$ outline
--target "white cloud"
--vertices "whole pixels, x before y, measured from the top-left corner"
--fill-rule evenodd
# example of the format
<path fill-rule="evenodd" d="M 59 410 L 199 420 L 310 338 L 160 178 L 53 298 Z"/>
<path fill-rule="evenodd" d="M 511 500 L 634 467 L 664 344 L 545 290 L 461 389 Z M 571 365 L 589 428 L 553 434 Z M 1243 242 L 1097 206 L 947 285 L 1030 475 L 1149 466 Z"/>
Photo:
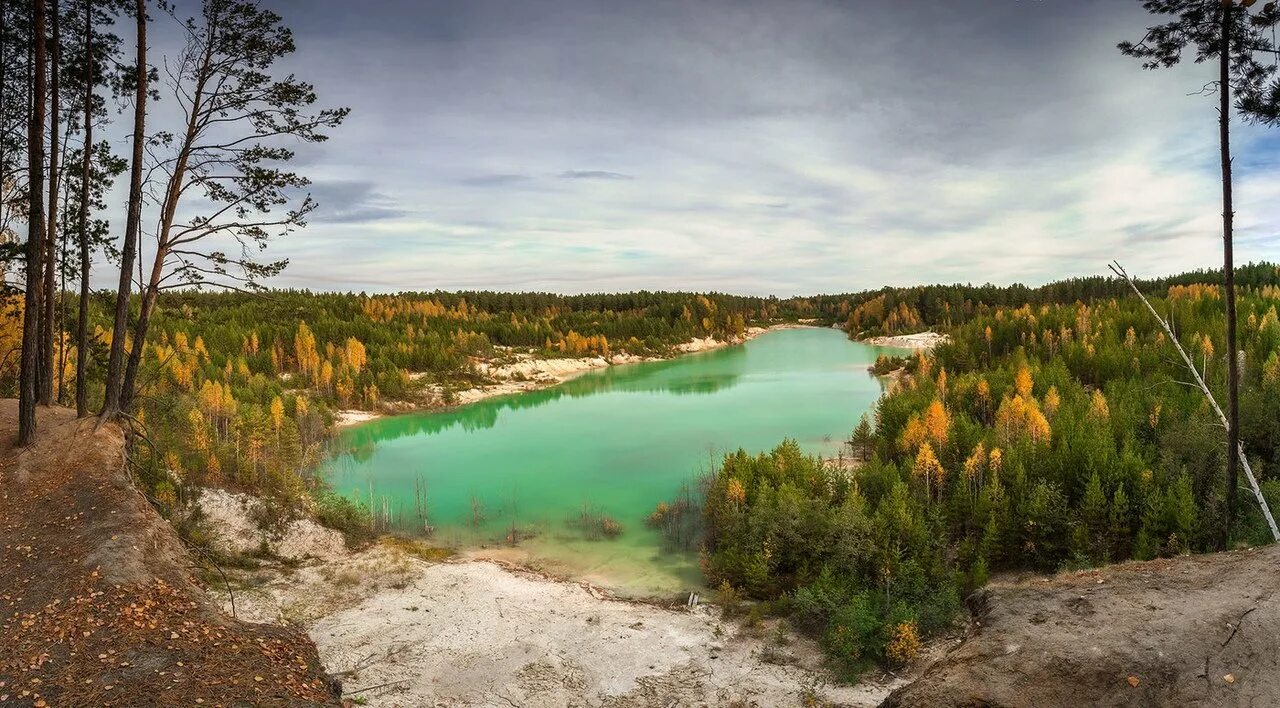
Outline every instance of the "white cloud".
<path fill-rule="evenodd" d="M 1147 73 L 1114 49 L 1116 41 L 1137 36 L 1148 21 L 1136 2 L 996 3 L 972 0 L 947 4 L 794 2 L 512 3 L 478 0 L 467 3 L 370 3 L 339 30 L 297 8 L 299 54 L 291 64 L 330 103 L 353 106 L 352 116 L 306 167 L 330 194 L 314 224 L 272 249 L 293 261 L 278 285 L 375 290 L 476 288 L 593 291 L 639 288 L 705 289 L 782 294 L 841 291 L 933 281 L 1031 282 L 1105 272 L 1105 262 L 1118 257 L 1136 272 L 1152 275 L 1217 264 L 1219 252 L 1215 117 L 1209 99 L 1184 95 L 1204 82 L 1205 66 Z M 1277 256 L 1272 225 L 1280 215 L 1280 172 L 1263 162 L 1239 181 L 1240 260 Z M 1256 144 L 1256 130 L 1242 130 L 1239 145 Z M 357 192 L 333 195 L 345 183 Z"/>

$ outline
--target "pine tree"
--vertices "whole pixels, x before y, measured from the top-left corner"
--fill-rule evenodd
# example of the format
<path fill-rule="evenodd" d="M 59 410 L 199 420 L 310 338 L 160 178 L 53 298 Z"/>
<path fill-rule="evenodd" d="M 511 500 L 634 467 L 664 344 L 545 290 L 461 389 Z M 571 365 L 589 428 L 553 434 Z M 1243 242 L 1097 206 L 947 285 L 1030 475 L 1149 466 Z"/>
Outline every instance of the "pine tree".
<path fill-rule="evenodd" d="M 870 459 L 875 440 L 868 416 L 864 413 L 851 435 L 850 444 L 860 461 L 866 462 Z"/>
<path fill-rule="evenodd" d="M 1094 471 L 1086 486 L 1073 533 L 1073 550 L 1077 556 L 1087 558 L 1096 564 L 1107 560 L 1106 542 L 1108 535 L 1109 507 L 1098 473 Z"/>
<path fill-rule="evenodd" d="M 1145 69 L 1170 68 L 1179 63 L 1185 50 L 1191 50 L 1197 63 L 1213 60 L 1218 64 L 1217 93 L 1222 194 L 1223 240 L 1223 280 L 1228 378 L 1227 382 L 1226 479 L 1225 523 L 1219 546 L 1228 546 L 1237 512 L 1239 425 L 1239 385 L 1233 233 L 1234 216 L 1230 130 L 1233 90 L 1246 117 L 1273 123 L 1280 119 L 1280 86 L 1273 77 L 1276 73 L 1275 50 L 1271 37 L 1280 18 L 1276 3 L 1268 3 L 1258 15 L 1251 17 L 1248 10 L 1255 0 L 1144 0 L 1144 7 L 1153 14 L 1173 16 L 1168 22 L 1150 28 L 1139 43 L 1123 42 L 1117 45 L 1123 54 L 1141 59 Z"/>
<path fill-rule="evenodd" d="M 31 0 L 33 22 L 31 36 L 33 72 L 32 95 L 28 127 L 28 235 L 26 249 L 26 287 L 23 312 L 24 324 L 20 379 L 19 424 L 18 445 L 27 445 L 34 441 L 37 426 L 35 407 L 40 394 L 40 347 L 44 298 L 53 296 L 43 289 L 43 261 L 45 252 L 46 226 L 44 207 L 44 153 L 46 82 L 45 0 Z"/>
<path fill-rule="evenodd" d="M 127 361 L 120 403 L 127 409 L 133 400 L 142 352 L 160 291 L 185 285 L 209 286 L 235 290 L 258 290 L 261 280 L 279 273 L 288 261 L 262 262 L 253 257 L 275 236 L 303 226 L 316 205 L 309 195 L 297 201 L 292 197 L 310 181 L 286 167 L 295 152 L 279 143 L 285 138 L 308 144 L 328 139 L 324 131 L 341 125 L 349 109 L 313 109 L 317 98 L 313 87 L 290 74 L 273 78 L 277 63 L 295 50 L 292 34 L 277 14 L 250 0 L 204 0 L 200 19 L 185 22 L 187 44 L 168 79 L 183 116 L 183 127 L 174 135 L 167 179 L 161 195 L 152 266 L 143 283 L 139 314 L 132 333 L 136 344 Z M 202 196 L 202 212 L 178 218 L 189 194 Z M 227 241 L 236 246 L 239 255 L 228 255 Z"/>
<path fill-rule="evenodd" d="M 147 27 L 146 0 L 135 0 L 133 12 L 136 26 L 136 60 L 133 67 L 134 109 L 130 171 L 130 183 L 125 228 L 122 247 L 119 283 L 116 294 L 114 318 L 105 385 L 104 405 L 100 415 L 104 420 L 114 418 L 121 411 L 125 365 L 125 345 L 133 277 L 132 271 L 137 254 L 141 217 L 143 175 L 145 170 L 144 153 L 146 138 L 145 131 L 150 74 L 147 59 Z M 134 340 L 134 350 L 141 350 L 144 341 Z"/>

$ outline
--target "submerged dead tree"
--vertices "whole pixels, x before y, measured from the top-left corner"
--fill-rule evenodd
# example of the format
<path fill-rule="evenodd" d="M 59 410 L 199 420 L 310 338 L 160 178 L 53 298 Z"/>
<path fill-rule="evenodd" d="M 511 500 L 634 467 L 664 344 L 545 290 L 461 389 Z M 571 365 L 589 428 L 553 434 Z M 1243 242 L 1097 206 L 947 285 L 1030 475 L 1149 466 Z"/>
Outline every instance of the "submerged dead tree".
<path fill-rule="evenodd" d="M 1158 313 L 1119 263 L 1115 262 L 1108 267 L 1118 276 L 1125 280 L 1160 325 L 1180 355 L 1186 367 L 1191 373 L 1197 386 L 1202 392 L 1219 418 L 1222 425 L 1230 431 L 1234 430 L 1228 416 L 1219 405 L 1201 374 L 1181 344 L 1168 321 Z M 1234 444 L 1234 452 L 1229 446 L 1227 454 L 1229 459 L 1237 460 L 1244 472 L 1249 484 L 1267 522 L 1274 539 L 1280 543 L 1280 531 L 1252 470 L 1242 443 L 1234 435 L 1230 438 Z M 1234 353 L 1228 351 L 1228 359 L 1235 359 Z"/>

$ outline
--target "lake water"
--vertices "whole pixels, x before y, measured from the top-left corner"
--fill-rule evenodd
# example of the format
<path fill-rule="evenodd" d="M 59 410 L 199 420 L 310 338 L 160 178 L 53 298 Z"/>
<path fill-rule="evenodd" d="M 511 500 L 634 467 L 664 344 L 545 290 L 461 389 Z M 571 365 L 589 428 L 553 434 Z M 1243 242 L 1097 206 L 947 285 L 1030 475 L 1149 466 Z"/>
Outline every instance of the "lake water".
<path fill-rule="evenodd" d="M 486 548 L 491 555 L 507 554 L 542 567 L 635 594 L 669 593 L 701 587 L 695 553 L 663 552 L 660 535 L 643 524 L 652 508 L 707 471 L 728 450 L 766 451 L 789 436 L 810 452 L 834 457 L 858 420 L 882 394 L 882 383 L 867 371 L 878 355 L 903 352 L 850 342 L 838 329 L 778 329 L 741 345 L 666 361 L 612 367 L 591 372 L 552 388 L 487 400 L 445 412 L 389 417 L 344 430 L 324 472 L 336 491 L 387 510 L 402 529 L 421 531 L 430 524 L 433 541 L 466 550 Z M 618 520 L 624 530 L 614 539 L 589 538 L 576 522 L 586 510 Z M 513 550 L 508 539 L 514 526 L 520 539 Z"/>

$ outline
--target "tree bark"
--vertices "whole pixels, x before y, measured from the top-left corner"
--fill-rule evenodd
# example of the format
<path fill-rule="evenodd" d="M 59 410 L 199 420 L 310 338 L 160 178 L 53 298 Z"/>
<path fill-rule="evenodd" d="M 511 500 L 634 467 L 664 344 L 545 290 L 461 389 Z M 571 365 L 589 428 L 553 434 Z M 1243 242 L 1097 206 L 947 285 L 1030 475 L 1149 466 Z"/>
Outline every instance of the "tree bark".
<path fill-rule="evenodd" d="M 1222 172 L 1224 287 L 1227 363 L 1227 478 L 1225 522 L 1221 542 L 1224 549 L 1229 546 L 1237 513 L 1238 461 L 1234 452 L 1239 446 L 1238 434 L 1239 426 L 1238 391 L 1237 331 L 1233 259 L 1233 220 L 1232 165 L 1230 146 L 1230 70 L 1231 8 L 1224 5 L 1222 13 L 1219 90 L 1221 172 Z"/>
<path fill-rule="evenodd" d="M 49 44 L 50 101 L 49 122 L 48 207 L 45 215 L 47 222 L 44 238 L 43 287 L 42 311 L 40 326 L 40 372 L 38 386 L 39 403 L 45 406 L 53 403 L 53 378 L 55 359 L 54 335 L 55 309 L 57 297 L 56 278 L 56 243 L 59 176 L 60 66 L 60 15 L 59 0 L 53 0 L 50 20 L 51 40 Z"/>
<path fill-rule="evenodd" d="M 45 0 L 32 0 L 33 25 L 31 37 L 32 49 L 32 99 L 28 127 L 29 212 L 28 219 L 28 240 L 26 246 L 26 288 L 24 302 L 23 344 L 20 371 L 19 432 L 18 445 L 33 443 L 37 427 L 35 408 L 38 392 L 40 315 L 42 308 L 42 255 L 44 251 L 44 193 L 43 184 L 45 100 L 46 87 L 45 22 Z"/>
<path fill-rule="evenodd" d="M 132 407 L 144 348 L 142 344 L 145 340 L 151 316 L 154 311 L 160 278 L 163 274 L 163 261 L 158 253 L 152 269 L 152 274 L 147 284 L 143 287 L 139 315 L 133 334 L 134 345 L 129 356 L 123 382 L 120 400 L 120 410 L 130 411 Z"/>
<path fill-rule="evenodd" d="M 88 212 L 92 163 L 93 134 L 92 116 L 94 80 L 93 63 L 92 28 L 93 0 L 85 0 L 84 46 L 85 56 L 85 74 L 83 124 L 85 145 L 82 158 L 82 179 L 78 218 L 80 237 L 79 245 L 80 279 L 77 325 L 75 390 L 77 416 L 82 417 L 88 416 L 87 390 L 88 312 L 90 297 L 90 251 L 88 225 Z"/>
<path fill-rule="evenodd" d="M 145 0 L 135 0 L 137 55 L 132 162 L 131 166 L 129 200 L 111 347 L 109 355 L 104 406 L 101 415 L 105 419 L 114 417 L 120 411 L 125 357 L 124 349 L 127 330 L 133 267 L 136 256 L 140 225 L 144 160 L 145 124 L 148 78 L 146 58 L 147 49 Z M 135 342 L 135 348 L 141 348 L 141 342 Z"/>

